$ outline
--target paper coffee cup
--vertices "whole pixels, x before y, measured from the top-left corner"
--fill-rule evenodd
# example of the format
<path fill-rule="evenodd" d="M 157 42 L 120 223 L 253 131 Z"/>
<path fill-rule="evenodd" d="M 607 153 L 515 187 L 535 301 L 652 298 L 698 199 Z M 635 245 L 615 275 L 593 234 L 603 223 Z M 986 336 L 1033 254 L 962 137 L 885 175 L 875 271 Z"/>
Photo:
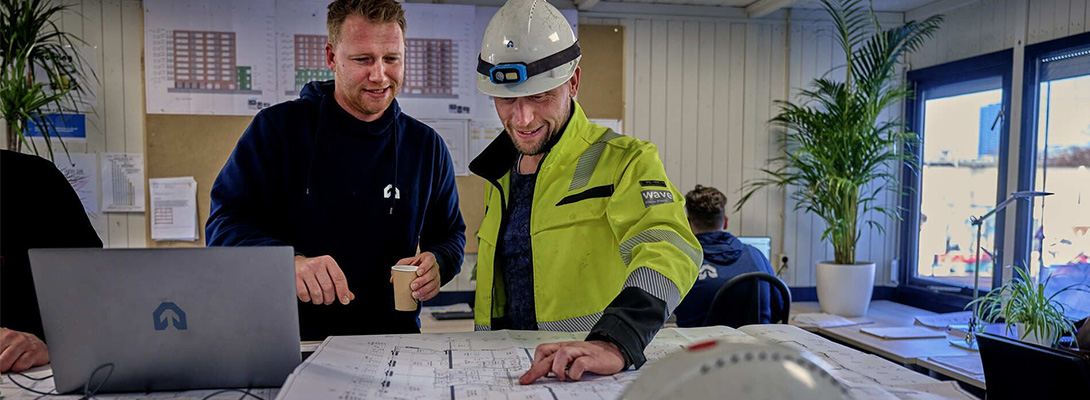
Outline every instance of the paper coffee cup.
<path fill-rule="evenodd" d="M 406 265 L 398 265 L 392 267 L 393 279 L 393 291 L 395 303 L 395 309 L 399 311 L 415 311 L 418 307 L 418 303 L 412 296 L 411 282 L 417 278 L 418 266 Z"/>

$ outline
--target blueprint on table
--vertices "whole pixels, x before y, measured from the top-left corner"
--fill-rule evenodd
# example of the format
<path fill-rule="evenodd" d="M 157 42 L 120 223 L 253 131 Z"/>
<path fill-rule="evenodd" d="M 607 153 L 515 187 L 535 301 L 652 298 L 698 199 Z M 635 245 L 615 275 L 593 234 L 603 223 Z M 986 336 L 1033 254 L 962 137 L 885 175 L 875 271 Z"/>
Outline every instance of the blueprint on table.
<path fill-rule="evenodd" d="M 587 333 L 516 331 L 440 334 L 332 337 L 326 340 L 311 357 L 290 376 L 283 387 L 277 399 L 335 398 L 347 400 L 362 399 L 607 399 L 616 399 L 630 381 L 638 376 L 639 371 L 629 371 L 610 376 L 585 375 L 582 382 L 560 382 L 552 378 L 546 378 L 533 385 L 523 386 L 518 384 L 518 377 L 530 367 L 536 346 L 542 343 L 583 340 Z M 724 327 L 683 330 L 663 329 L 644 352 L 651 363 L 688 344 L 714 338 L 732 337 L 753 340 L 749 335 Z"/>
<path fill-rule="evenodd" d="M 632 370 L 609 376 L 585 375 L 581 382 L 560 382 L 553 378 L 545 378 L 532 385 L 520 386 L 517 379 L 530 367 L 536 345 L 543 343 L 583 340 L 587 333 L 516 331 L 404 335 L 330 337 L 287 379 L 277 399 L 335 398 L 344 400 L 381 399 L 415 400 L 420 399 L 494 399 L 507 400 L 540 399 L 565 400 L 569 399 L 610 400 L 618 398 L 630 382 L 638 377 L 640 371 Z M 815 355 L 822 366 L 847 387 L 854 399 L 916 399 L 973 398 L 943 383 L 880 358 L 848 348 L 790 325 L 745 326 L 737 330 L 725 327 L 666 329 L 660 331 L 644 352 L 650 364 L 687 345 L 713 339 L 735 342 L 762 341 L 776 343 Z"/>

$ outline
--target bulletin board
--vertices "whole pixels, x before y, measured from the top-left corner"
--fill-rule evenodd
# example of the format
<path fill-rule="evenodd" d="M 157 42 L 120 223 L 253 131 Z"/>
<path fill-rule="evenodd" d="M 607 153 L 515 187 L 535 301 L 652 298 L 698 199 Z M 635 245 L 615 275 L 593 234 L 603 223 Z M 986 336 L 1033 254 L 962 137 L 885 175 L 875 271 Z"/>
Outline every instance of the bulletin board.
<path fill-rule="evenodd" d="M 204 246 L 205 240 L 203 227 L 209 215 L 210 189 L 216 177 L 252 118 L 248 116 L 230 116 L 147 114 L 145 122 L 146 132 L 145 148 L 146 178 L 159 178 L 191 176 L 197 180 L 197 202 L 200 237 L 195 242 L 175 241 L 153 241 L 150 236 L 150 217 L 146 229 L 148 247 L 189 247 Z M 580 25 L 578 29 L 583 53 L 579 100 L 589 118 L 622 119 L 624 106 L 623 84 L 624 80 L 624 31 L 622 26 Z M 477 249 L 476 234 L 483 218 L 484 202 L 483 198 L 487 182 L 479 177 L 472 175 L 457 177 L 461 211 L 466 224 L 466 253 L 475 253 Z"/>

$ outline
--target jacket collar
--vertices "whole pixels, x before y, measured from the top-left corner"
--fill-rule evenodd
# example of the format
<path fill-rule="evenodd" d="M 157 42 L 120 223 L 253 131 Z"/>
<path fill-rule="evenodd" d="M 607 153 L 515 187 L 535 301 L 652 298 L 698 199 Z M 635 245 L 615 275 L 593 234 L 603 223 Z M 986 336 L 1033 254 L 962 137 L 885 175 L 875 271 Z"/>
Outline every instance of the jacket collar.
<path fill-rule="evenodd" d="M 570 158 L 578 157 L 593 141 L 594 130 L 590 129 L 591 125 L 580 105 L 572 100 L 572 114 L 557 142 L 550 150 L 550 156 L 547 156 L 540 168 L 544 168 L 546 163 L 550 164 Z M 469 165 L 470 171 L 490 181 L 497 181 L 510 171 L 519 154 L 506 131 L 502 131 Z"/>

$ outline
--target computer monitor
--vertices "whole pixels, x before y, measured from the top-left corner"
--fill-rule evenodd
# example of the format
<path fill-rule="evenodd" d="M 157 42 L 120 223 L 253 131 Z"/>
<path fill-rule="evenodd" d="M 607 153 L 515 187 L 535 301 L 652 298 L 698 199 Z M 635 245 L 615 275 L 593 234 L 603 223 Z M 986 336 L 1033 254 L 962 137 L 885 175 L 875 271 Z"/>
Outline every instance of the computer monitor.
<path fill-rule="evenodd" d="M 766 259 L 767 259 L 775 265 L 770 255 L 771 245 L 771 237 L 736 237 L 743 243 L 754 247 L 764 255 Z"/>
<path fill-rule="evenodd" d="M 101 385 L 98 392 L 155 391 L 222 388 L 279 387 L 300 361 L 300 340 L 294 272 L 293 252 L 290 247 L 178 248 L 174 249 L 34 249 L 29 254 L 57 391 L 65 393 Z"/>
<path fill-rule="evenodd" d="M 1036 345 L 989 333 L 982 333 L 977 335 L 980 354 L 982 361 L 989 400 L 1018 399 L 1049 399 L 1070 398 L 1077 393 L 1090 393 L 1090 362 L 1082 356 L 1069 352 Z"/>

